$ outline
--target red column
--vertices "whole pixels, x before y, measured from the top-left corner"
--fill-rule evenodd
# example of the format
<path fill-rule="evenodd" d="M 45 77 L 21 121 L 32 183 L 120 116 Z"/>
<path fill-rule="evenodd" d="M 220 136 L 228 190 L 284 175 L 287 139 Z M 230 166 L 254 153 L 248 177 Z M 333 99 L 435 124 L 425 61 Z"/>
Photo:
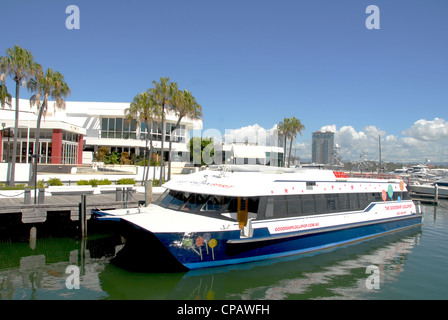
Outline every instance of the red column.
<path fill-rule="evenodd" d="M 52 148 L 51 163 L 54 164 L 61 164 L 62 162 L 62 130 L 60 129 L 53 129 L 52 142 Z"/>
<path fill-rule="evenodd" d="M 78 146 L 78 164 L 82 164 L 83 148 L 83 135 L 81 134 L 79 135 Z"/>

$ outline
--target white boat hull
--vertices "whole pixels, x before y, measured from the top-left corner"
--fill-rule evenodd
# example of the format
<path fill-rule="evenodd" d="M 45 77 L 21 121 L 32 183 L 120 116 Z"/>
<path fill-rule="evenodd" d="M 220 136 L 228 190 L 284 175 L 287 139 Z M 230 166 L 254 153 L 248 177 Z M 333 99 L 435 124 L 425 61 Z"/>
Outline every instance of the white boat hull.
<path fill-rule="evenodd" d="M 435 186 L 431 185 L 409 185 L 408 188 L 412 192 L 420 194 L 430 195 L 434 195 L 435 193 Z M 438 187 L 438 192 L 439 196 L 448 196 L 448 187 Z"/>

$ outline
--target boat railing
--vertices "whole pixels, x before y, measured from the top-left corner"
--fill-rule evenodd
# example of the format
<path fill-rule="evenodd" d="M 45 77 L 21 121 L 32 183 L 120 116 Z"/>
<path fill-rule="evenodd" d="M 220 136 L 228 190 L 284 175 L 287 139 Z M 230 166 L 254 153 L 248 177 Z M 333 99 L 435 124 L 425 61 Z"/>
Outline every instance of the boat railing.
<path fill-rule="evenodd" d="M 390 180 L 394 179 L 403 180 L 403 177 L 399 175 L 387 173 L 366 172 L 338 172 L 338 174 L 335 173 L 336 177 L 339 178 L 364 178 L 379 179 Z"/>

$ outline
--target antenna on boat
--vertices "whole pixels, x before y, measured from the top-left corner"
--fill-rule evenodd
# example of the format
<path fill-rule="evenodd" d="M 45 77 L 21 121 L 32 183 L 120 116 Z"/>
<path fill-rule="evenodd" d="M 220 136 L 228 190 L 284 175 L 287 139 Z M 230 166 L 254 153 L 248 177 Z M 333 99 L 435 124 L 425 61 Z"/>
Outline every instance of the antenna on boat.
<path fill-rule="evenodd" d="M 219 166 L 216 168 L 220 171 L 219 176 L 221 178 L 226 176 L 226 173 L 230 171 L 230 170 L 227 166 L 223 165 Z"/>

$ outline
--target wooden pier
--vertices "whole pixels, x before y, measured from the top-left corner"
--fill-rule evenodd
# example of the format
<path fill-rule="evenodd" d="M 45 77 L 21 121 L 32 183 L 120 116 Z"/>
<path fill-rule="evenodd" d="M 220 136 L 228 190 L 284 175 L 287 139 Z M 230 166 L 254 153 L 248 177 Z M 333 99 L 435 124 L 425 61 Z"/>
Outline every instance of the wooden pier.
<path fill-rule="evenodd" d="M 130 207 L 134 207 L 145 204 L 146 197 L 145 193 L 142 193 L 123 190 L 123 193 L 113 192 L 101 194 L 71 194 L 67 193 L 45 197 L 44 203 L 34 204 L 33 200 L 31 204 L 26 204 L 27 200 L 23 198 L 0 198 L 0 238 L 5 234 L 9 234 L 14 233 L 14 230 L 28 230 L 31 238 L 36 232 L 36 227 L 51 223 L 53 228 L 60 228 L 62 229 L 68 225 L 76 225 L 80 236 L 87 236 L 87 223 L 91 218 L 91 213 L 92 209 L 110 210 Z"/>
<path fill-rule="evenodd" d="M 50 197 L 46 197 L 44 204 L 24 204 L 24 200 L 19 198 L 7 199 L 0 199 L 0 214 L 11 213 L 22 213 L 22 223 L 45 222 L 46 218 L 48 212 L 57 211 L 71 211 L 71 220 L 79 220 L 79 205 L 82 199 L 83 194 L 71 195 L 66 194 L 64 195 L 54 195 Z M 97 195 L 91 194 L 85 195 L 86 199 L 86 208 L 90 215 L 90 210 L 97 208 L 105 210 L 108 209 L 115 209 L 136 206 L 145 202 L 145 195 L 140 193 L 133 193 L 131 197 L 128 197 L 127 201 L 116 201 L 116 195 L 110 193 Z"/>

